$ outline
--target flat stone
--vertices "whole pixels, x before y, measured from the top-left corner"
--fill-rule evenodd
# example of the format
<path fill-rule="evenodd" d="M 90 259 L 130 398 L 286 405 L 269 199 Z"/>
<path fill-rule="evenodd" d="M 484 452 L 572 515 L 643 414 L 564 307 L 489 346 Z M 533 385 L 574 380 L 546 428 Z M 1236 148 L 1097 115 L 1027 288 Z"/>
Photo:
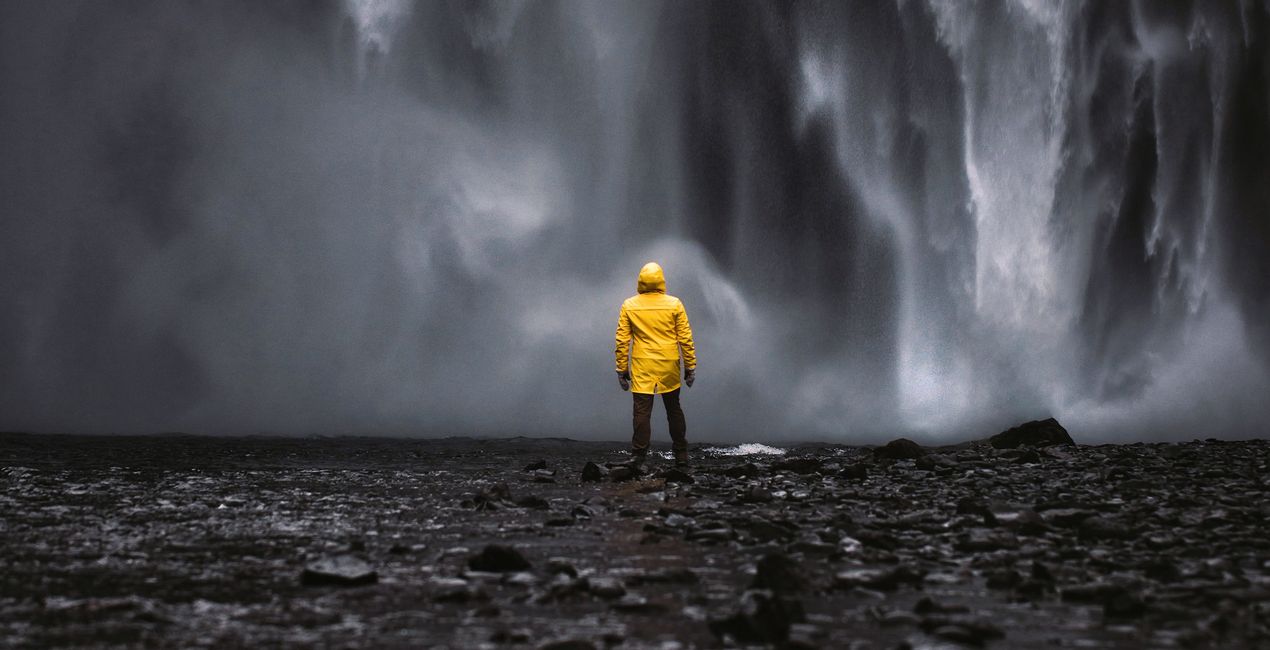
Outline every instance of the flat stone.
<path fill-rule="evenodd" d="M 306 565 L 301 577 L 303 585 L 318 586 L 326 585 L 333 586 L 352 586 L 372 584 L 376 583 L 378 579 L 377 573 L 369 563 L 356 557 L 347 554 L 320 559 Z"/>

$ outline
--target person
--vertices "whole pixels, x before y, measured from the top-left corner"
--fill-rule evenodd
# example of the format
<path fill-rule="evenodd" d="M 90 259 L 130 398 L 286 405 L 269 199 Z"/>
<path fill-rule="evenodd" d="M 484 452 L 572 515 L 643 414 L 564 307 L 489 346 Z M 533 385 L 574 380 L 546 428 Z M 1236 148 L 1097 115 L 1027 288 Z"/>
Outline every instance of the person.
<path fill-rule="evenodd" d="M 676 465 L 685 466 L 688 461 L 685 418 L 680 401 L 680 361 L 682 355 L 684 384 L 691 387 L 695 380 L 696 358 L 693 336 L 685 308 L 680 299 L 667 294 L 663 269 L 654 261 L 642 266 L 638 277 L 637 294 L 625 300 L 620 308 L 615 338 L 616 368 L 620 389 L 631 391 L 633 398 L 633 423 L 632 450 L 633 462 L 638 466 L 646 458 L 651 442 L 651 416 L 655 395 L 660 394 L 666 411 Z"/>

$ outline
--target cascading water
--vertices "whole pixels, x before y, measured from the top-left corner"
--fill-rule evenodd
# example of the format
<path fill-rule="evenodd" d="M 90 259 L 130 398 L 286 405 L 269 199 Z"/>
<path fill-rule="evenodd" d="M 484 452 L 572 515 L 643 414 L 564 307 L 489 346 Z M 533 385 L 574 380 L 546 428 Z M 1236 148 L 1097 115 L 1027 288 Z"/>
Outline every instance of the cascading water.
<path fill-rule="evenodd" d="M 1084 439 L 1262 435 L 1270 360 L 1270 3 L 928 2 L 827 3 L 477 2 L 454 4 L 353 0 L 340 3 L 58 5 L 0 7 L 5 92 L 0 108 L 8 166 L 0 181 L 7 216 L 0 228 L 0 429 L 551 435 L 616 439 L 627 435 L 629 401 L 612 380 L 611 340 L 617 307 L 646 259 L 665 265 L 671 292 L 685 299 L 698 337 L 701 373 L 686 402 L 691 437 L 721 441 L 821 437 L 861 443 L 901 435 L 941 439 L 990 433 L 1018 420 L 1054 414 Z"/>

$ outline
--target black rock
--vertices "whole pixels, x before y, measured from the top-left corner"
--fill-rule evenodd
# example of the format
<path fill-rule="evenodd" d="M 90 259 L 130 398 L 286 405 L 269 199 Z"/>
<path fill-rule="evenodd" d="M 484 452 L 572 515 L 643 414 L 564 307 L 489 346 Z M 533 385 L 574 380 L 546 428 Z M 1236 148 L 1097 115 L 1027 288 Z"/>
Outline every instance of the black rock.
<path fill-rule="evenodd" d="M 695 482 L 694 478 L 686 471 L 680 468 L 676 467 L 668 469 L 662 474 L 662 478 L 668 482 L 674 482 L 684 484 L 690 484 Z"/>
<path fill-rule="evenodd" d="M 475 571 L 496 572 L 504 572 L 528 570 L 532 566 L 517 549 L 508 546 L 493 544 L 487 546 L 478 554 L 471 557 L 468 562 L 469 568 Z"/>
<path fill-rule="evenodd" d="M 863 568 L 849 569 L 838 573 L 834 581 L 837 586 L 846 588 L 857 587 L 883 591 L 893 591 L 901 585 L 907 584 L 916 587 L 920 587 L 925 579 L 926 572 L 912 569 L 903 565 L 887 569 L 879 568 Z"/>
<path fill-rule="evenodd" d="M 515 499 L 514 504 L 520 507 L 525 508 L 544 510 L 549 509 L 549 503 L 542 497 L 535 495 L 528 495 Z"/>
<path fill-rule="evenodd" d="M 1104 617 L 1111 619 L 1134 619 L 1142 617 L 1147 611 L 1148 607 L 1139 595 L 1131 591 L 1124 589 L 1110 594 L 1103 603 Z"/>
<path fill-rule="evenodd" d="M 759 473 L 759 467 L 753 463 L 746 463 L 730 467 L 721 470 L 723 475 L 732 478 L 743 478 L 755 476 Z"/>
<path fill-rule="evenodd" d="M 578 578 L 578 571 L 571 561 L 566 558 L 555 557 L 557 558 L 550 558 L 547 562 L 547 569 L 550 574 L 560 574 L 565 575 L 571 578 Z"/>
<path fill-rule="evenodd" d="M 584 466 L 581 473 L 581 482 L 597 482 L 602 481 L 605 475 L 605 471 L 600 466 L 593 462 L 587 462 Z"/>
<path fill-rule="evenodd" d="M 709 622 L 709 630 L 719 638 L 730 637 L 737 642 L 745 644 L 765 643 L 772 644 L 783 644 L 788 638 L 791 625 L 804 622 L 806 618 L 802 603 L 797 600 L 783 597 L 764 591 L 747 591 L 743 596 L 739 610 L 727 618 Z"/>
<path fill-rule="evenodd" d="M 755 575 L 751 588 L 769 590 L 775 593 L 795 593 L 800 591 L 806 586 L 797 566 L 788 556 L 780 553 L 770 553 L 758 561 Z"/>
<path fill-rule="evenodd" d="M 768 490 L 760 485 L 751 485 L 741 496 L 741 501 L 749 503 L 764 503 L 771 502 L 774 498 L 772 492 Z"/>
<path fill-rule="evenodd" d="M 821 460 L 813 457 L 807 457 L 805 456 L 786 459 L 773 463 L 770 468 L 774 471 L 786 471 L 801 475 L 807 475 L 817 473 L 821 468 L 823 464 Z"/>
<path fill-rule="evenodd" d="M 1013 449 L 1021 446 L 1042 447 L 1060 445 L 1075 446 L 1074 441 L 1064 427 L 1053 418 L 1049 418 L 1045 420 L 1032 421 L 1016 426 L 993 436 L 988 440 L 992 447 L 999 449 Z"/>
<path fill-rule="evenodd" d="M 640 476 L 640 471 L 638 467 L 631 465 L 617 466 L 609 472 L 609 477 L 612 482 L 623 482 L 633 480 Z"/>
<path fill-rule="evenodd" d="M 844 478 L 856 480 L 862 480 L 868 477 L 869 470 L 867 465 L 863 463 L 856 463 L 858 464 L 849 465 L 843 468 L 840 475 Z"/>
<path fill-rule="evenodd" d="M 925 455 L 925 451 L 920 445 L 906 438 L 899 438 L 873 450 L 874 456 L 878 458 L 893 459 L 915 459 Z"/>
<path fill-rule="evenodd" d="M 562 639 L 564 640 L 551 641 L 538 646 L 538 650 L 596 650 L 596 645 L 592 642 L 588 640 L 578 639 Z"/>
<path fill-rule="evenodd" d="M 524 467 L 524 471 L 531 472 L 539 470 L 543 470 L 547 469 L 548 465 L 546 460 L 539 460 L 535 461 L 528 464 Z"/>
<path fill-rule="evenodd" d="M 353 586 L 377 583 L 377 573 L 368 563 L 358 558 L 348 555 L 340 555 L 313 561 L 306 566 L 301 576 L 302 584 L 312 586 Z"/>
<path fill-rule="evenodd" d="M 1078 530 L 1079 538 L 1087 540 L 1113 540 L 1128 539 L 1137 536 L 1137 531 L 1120 519 L 1107 516 L 1094 516 L 1083 520 L 1079 525 Z"/>

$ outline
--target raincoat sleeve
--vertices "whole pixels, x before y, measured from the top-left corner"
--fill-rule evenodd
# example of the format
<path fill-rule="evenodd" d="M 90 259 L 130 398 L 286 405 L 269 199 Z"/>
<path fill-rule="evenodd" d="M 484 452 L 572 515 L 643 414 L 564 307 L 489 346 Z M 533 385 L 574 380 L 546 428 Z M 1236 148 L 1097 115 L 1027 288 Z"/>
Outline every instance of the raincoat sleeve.
<path fill-rule="evenodd" d="M 615 338 L 616 372 L 623 373 L 627 371 L 631 337 L 630 322 L 624 303 L 620 308 Z"/>
<path fill-rule="evenodd" d="M 692 370 L 697 366 L 693 337 L 686 310 L 680 302 L 675 312 L 675 330 L 676 338 L 681 350 L 685 369 Z"/>

